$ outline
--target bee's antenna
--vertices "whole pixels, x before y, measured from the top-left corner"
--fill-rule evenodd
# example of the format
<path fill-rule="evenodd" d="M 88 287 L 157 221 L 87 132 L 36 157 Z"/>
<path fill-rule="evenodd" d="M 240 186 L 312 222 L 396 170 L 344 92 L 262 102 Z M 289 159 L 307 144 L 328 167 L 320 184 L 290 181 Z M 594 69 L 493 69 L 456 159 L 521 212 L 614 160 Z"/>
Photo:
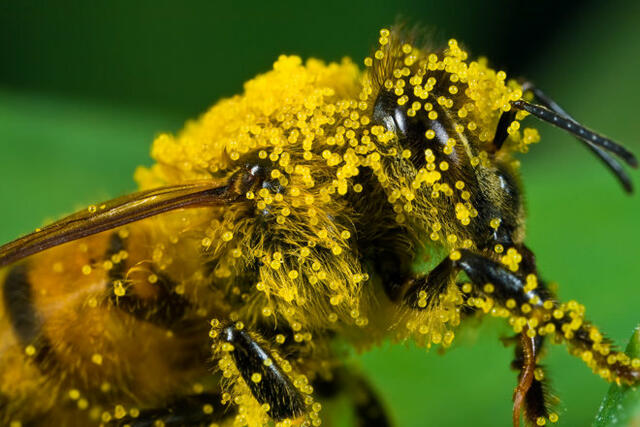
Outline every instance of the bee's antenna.
<path fill-rule="evenodd" d="M 638 168 L 638 162 L 634 154 L 624 147 L 608 138 L 588 129 L 573 119 L 553 101 L 547 102 L 554 111 L 544 106 L 527 102 L 523 100 L 518 100 L 511 103 L 514 108 L 525 111 L 542 120 L 566 131 L 570 133 L 583 142 L 593 151 L 617 177 L 626 191 L 630 193 L 633 190 L 631 181 L 619 162 L 607 152 L 617 155 L 630 166 L 634 168 Z M 536 96 L 541 96 L 536 93 Z"/>
<path fill-rule="evenodd" d="M 611 155 L 601 148 L 593 144 L 586 143 L 587 147 L 598 157 L 602 160 L 605 164 L 614 174 L 616 176 L 627 193 L 633 193 L 633 186 L 632 182 L 630 178 L 624 170 L 621 164 Z"/>

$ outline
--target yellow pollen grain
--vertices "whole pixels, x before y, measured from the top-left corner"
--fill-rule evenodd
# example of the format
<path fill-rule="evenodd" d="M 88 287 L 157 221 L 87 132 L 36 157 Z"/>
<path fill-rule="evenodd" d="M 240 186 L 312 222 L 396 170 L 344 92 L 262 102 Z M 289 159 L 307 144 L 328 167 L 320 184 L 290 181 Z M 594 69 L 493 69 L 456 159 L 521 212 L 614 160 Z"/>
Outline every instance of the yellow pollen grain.
<path fill-rule="evenodd" d="M 115 295 L 119 297 L 121 297 L 125 295 L 126 291 L 121 280 L 116 280 L 113 284 L 113 290 Z M 96 304 L 95 304 L 97 307 L 97 301 L 96 299 Z M 90 306 L 92 305 L 91 303 Z"/>
<path fill-rule="evenodd" d="M 127 412 L 122 405 L 116 405 L 114 411 L 114 415 L 116 419 L 121 419 L 125 417 L 127 413 Z"/>

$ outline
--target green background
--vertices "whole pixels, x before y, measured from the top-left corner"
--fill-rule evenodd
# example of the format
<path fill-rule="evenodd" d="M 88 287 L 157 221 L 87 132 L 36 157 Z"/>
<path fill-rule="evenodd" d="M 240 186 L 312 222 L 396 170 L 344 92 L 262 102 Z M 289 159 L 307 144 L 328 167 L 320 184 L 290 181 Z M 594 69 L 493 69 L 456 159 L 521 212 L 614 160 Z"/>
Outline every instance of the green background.
<path fill-rule="evenodd" d="M 640 153 L 640 78 L 640 4 L 633 2 L 581 2 L 580 6 L 540 0 L 536 9 L 505 1 L 469 2 L 418 1 L 320 2 L 233 2 L 190 1 L 19 2 L 0 0 L 0 241 L 7 241 L 73 209 L 135 189 L 131 176 L 136 165 L 149 164 L 148 150 L 155 133 L 178 130 L 186 119 L 196 116 L 219 98 L 242 91 L 242 82 L 267 69 L 280 52 L 336 60 L 347 54 L 360 62 L 377 38 L 377 31 L 400 17 L 431 29 L 438 40 L 457 37 L 476 55 L 486 55 L 509 75 L 529 77 L 577 118 Z M 640 197 L 626 197 L 609 173 L 581 146 L 565 134 L 540 124 L 543 141 L 522 159 L 529 214 L 527 243 L 538 256 L 538 264 L 546 279 L 559 282 L 561 299 L 574 298 L 587 305 L 589 317 L 623 347 L 638 321 L 640 261 Z M 509 426 L 515 373 L 508 369 L 513 350 L 503 348 L 498 338 L 508 331 L 500 322 L 491 319 L 478 328 L 467 328 L 445 356 L 403 345 L 388 345 L 354 358 L 383 396 L 398 426 Z M 553 346 L 546 360 L 556 394 L 561 398 L 559 426 L 589 425 L 608 386 L 562 347 Z"/>

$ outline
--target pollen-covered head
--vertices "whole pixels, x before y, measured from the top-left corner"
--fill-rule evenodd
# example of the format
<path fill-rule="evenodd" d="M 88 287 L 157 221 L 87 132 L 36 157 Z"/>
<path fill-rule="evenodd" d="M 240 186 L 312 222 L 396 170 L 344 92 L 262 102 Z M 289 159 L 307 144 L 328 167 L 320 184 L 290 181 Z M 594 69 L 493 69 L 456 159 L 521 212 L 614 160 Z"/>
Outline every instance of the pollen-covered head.
<path fill-rule="evenodd" d="M 474 61 L 468 61 L 468 53 L 459 46 L 456 40 L 450 40 L 445 48 L 433 49 L 412 46 L 410 37 L 383 29 L 380 33 L 379 46 L 372 56 L 364 60 L 368 70 L 365 91 L 376 95 L 372 116 L 375 122 L 394 132 L 401 141 L 404 149 L 411 150 L 411 159 L 418 167 L 428 163 L 425 154 L 427 148 L 437 149 L 447 155 L 470 145 L 477 152 L 485 151 L 489 153 L 496 151 L 495 140 L 499 120 L 503 113 L 513 112 L 512 102 L 521 99 L 523 94 L 521 86 L 514 80 L 506 80 L 506 72 L 490 69 L 484 57 Z M 520 130 L 520 122 L 528 113 L 518 111 L 506 125 L 509 150 L 527 151 L 528 145 L 538 141 L 537 132 L 533 129 Z"/>
<path fill-rule="evenodd" d="M 511 155 L 514 151 L 527 152 L 530 144 L 540 140 L 537 130 L 530 128 L 521 129 L 520 122 L 527 113 L 513 110 L 512 103 L 523 97 L 522 88 L 515 80 L 506 80 L 506 73 L 489 68 L 485 59 L 470 61 L 467 52 L 460 47 L 456 40 L 450 40 L 444 48 L 435 49 L 413 45 L 410 37 L 400 32 L 382 29 L 378 47 L 364 63 L 368 67 L 364 82 L 364 92 L 370 94 L 372 133 L 389 135 L 384 139 L 378 138 L 380 151 L 386 154 L 378 175 L 390 194 L 389 201 L 394 204 L 400 222 L 417 218 L 428 228 L 432 239 L 444 241 L 450 247 L 480 245 L 470 240 L 469 236 L 486 235 L 477 228 L 491 230 L 489 221 L 482 217 L 483 224 L 477 224 L 482 200 L 501 207 L 511 195 L 500 191 L 504 179 L 512 181 L 517 164 Z M 520 211 L 520 199 L 509 200 L 511 211 Z M 474 228 L 474 233 L 461 232 Z M 502 217 L 497 211 L 493 217 Z"/>

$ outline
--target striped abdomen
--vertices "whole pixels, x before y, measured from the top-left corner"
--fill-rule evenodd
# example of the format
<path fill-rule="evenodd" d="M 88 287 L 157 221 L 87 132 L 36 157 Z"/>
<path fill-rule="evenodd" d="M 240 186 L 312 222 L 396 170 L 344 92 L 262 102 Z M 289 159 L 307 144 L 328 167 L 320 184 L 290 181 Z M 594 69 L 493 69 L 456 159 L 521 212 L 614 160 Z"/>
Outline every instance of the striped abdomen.
<path fill-rule="evenodd" d="M 128 231 L 108 232 L 46 251 L 0 272 L 0 424 L 5 425 L 11 422 L 75 425 L 85 425 L 89 419 L 102 420 L 136 412 L 145 407 L 159 407 L 167 404 L 171 398 L 202 387 L 197 382 L 207 375 L 208 325 L 202 309 L 198 309 L 179 287 L 179 282 L 153 260 L 154 244 L 140 225 Z"/>

